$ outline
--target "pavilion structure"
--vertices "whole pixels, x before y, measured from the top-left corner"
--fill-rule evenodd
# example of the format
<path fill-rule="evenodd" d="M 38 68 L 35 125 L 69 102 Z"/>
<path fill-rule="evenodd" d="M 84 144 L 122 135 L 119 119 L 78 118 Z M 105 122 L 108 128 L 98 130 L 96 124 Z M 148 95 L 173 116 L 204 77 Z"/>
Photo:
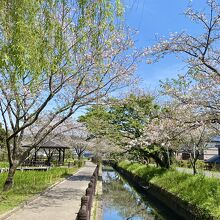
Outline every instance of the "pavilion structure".
<path fill-rule="evenodd" d="M 57 165 L 62 165 L 64 164 L 65 154 L 65 150 L 70 148 L 58 140 L 49 140 L 45 142 L 41 144 L 40 144 L 34 148 L 34 152 L 30 155 L 29 155 L 28 159 L 24 162 L 24 165 L 33 166 L 41 166 L 45 165 L 47 166 L 51 166 L 51 162 L 55 157 L 56 156 L 57 161 Z M 40 153 L 46 155 L 47 160 L 41 160 L 39 159 Z M 30 147 L 30 145 L 26 144 L 27 145 L 23 145 L 23 147 Z M 32 158 L 31 156 L 32 154 Z"/>

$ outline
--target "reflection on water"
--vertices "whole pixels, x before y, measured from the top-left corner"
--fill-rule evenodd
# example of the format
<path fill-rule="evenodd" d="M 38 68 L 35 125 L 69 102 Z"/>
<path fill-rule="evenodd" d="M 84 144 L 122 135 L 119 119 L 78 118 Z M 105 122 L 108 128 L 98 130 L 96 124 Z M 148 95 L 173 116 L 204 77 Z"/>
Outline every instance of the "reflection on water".
<path fill-rule="evenodd" d="M 167 219 L 171 220 L 180 219 L 160 205 L 156 207 L 149 200 L 146 196 L 142 196 L 136 192 L 134 188 L 129 185 L 118 173 L 113 170 L 103 170 L 103 197 L 104 205 L 103 216 L 103 220 L 162 220 Z"/>

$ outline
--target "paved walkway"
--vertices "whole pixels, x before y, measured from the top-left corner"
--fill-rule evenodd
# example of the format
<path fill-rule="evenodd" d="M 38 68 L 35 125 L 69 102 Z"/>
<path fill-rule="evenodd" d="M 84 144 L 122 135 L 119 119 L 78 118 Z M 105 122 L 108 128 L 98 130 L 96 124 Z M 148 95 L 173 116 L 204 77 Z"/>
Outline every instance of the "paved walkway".
<path fill-rule="evenodd" d="M 66 180 L 57 185 L 43 195 L 42 195 L 35 200 L 30 203 L 31 204 L 26 205 L 21 209 L 12 214 L 10 217 L 6 218 L 8 220 L 75 220 L 76 214 L 79 210 L 81 201 L 81 198 L 84 194 L 90 180 L 90 178 L 95 168 L 95 164 L 86 161 L 86 165 L 82 168 L 75 174 Z"/>
<path fill-rule="evenodd" d="M 216 172 L 201 170 L 197 170 L 197 172 L 203 174 L 208 177 L 211 177 L 220 178 L 220 172 Z M 188 168 L 177 167 L 176 169 L 179 171 L 191 174 L 193 174 L 193 170 Z"/>

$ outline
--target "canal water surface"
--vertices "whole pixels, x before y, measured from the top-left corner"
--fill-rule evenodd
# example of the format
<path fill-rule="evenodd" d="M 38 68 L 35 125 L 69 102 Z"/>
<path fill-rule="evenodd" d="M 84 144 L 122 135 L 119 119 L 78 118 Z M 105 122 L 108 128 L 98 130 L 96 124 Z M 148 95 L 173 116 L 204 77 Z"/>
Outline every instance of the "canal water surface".
<path fill-rule="evenodd" d="M 132 186 L 121 176 L 117 172 L 111 168 L 103 167 L 103 201 L 104 205 L 103 212 L 103 220 L 181 220 L 181 218 L 165 207 L 158 201 L 153 198 L 143 194 L 139 192 Z"/>

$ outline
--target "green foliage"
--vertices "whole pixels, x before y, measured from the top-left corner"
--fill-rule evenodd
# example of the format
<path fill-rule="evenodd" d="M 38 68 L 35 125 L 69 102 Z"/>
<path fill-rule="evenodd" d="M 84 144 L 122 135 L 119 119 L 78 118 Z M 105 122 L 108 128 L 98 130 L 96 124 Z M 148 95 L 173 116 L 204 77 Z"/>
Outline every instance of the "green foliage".
<path fill-rule="evenodd" d="M 81 159 L 77 161 L 77 165 L 79 168 L 85 165 L 85 160 Z"/>
<path fill-rule="evenodd" d="M 178 167 L 191 168 L 191 164 L 189 160 L 175 160 L 173 165 L 174 167 L 177 166 Z"/>
<path fill-rule="evenodd" d="M 51 10 L 52 5 L 50 0 L 47 2 L 44 9 L 42 6 L 43 1 L 34 1 L 21 0 L 17 1 L 5 1 L 0 7 L 0 16 L 2 35 L 0 43 L 2 49 L 0 55 L 1 64 L 0 65 L 1 73 L 4 75 L 10 74 L 10 80 L 13 87 L 19 86 L 17 83 L 19 79 L 26 75 L 29 70 L 29 77 L 37 79 L 41 75 L 43 71 L 48 70 L 48 66 L 50 66 L 50 61 L 46 54 L 52 52 L 51 47 L 51 43 L 49 40 L 53 31 L 57 31 L 57 22 L 53 18 Z M 41 20 L 38 19 L 41 15 Z"/>
<path fill-rule="evenodd" d="M 176 160 L 173 165 L 176 166 L 187 168 L 192 168 L 192 166 L 189 160 Z M 199 169 L 204 169 L 205 165 L 205 162 L 201 160 L 198 160 L 196 163 L 196 168 Z"/>
<path fill-rule="evenodd" d="M 88 129 L 96 136 L 106 137 L 118 144 L 121 144 L 127 140 L 130 140 L 138 137 L 142 134 L 142 130 L 146 124 L 150 122 L 150 120 L 156 116 L 159 109 L 159 106 L 154 103 L 154 98 L 148 95 L 138 96 L 132 94 L 126 98 L 122 100 L 112 99 L 110 106 L 104 106 L 96 105 L 88 109 L 88 111 L 86 115 L 80 117 L 79 121 L 86 122 Z"/>
<path fill-rule="evenodd" d="M 0 122 L 0 160 L 5 160 L 6 155 L 7 157 L 6 148 L 6 142 L 5 144 L 6 137 L 6 133 L 4 129 L 3 130 L 2 125 Z"/>
<path fill-rule="evenodd" d="M 170 169 L 171 170 L 164 170 L 160 168 L 152 167 L 127 161 L 123 161 L 119 163 L 119 166 L 131 172 L 135 175 L 139 176 L 149 182 L 157 185 L 179 197 L 185 201 L 195 205 L 205 210 L 209 213 L 216 217 L 217 219 L 220 218 L 220 183 L 219 179 L 215 178 L 210 178 L 200 174 L 194 175 L 189 174 Z"/>
<path fill-rule="evenodd" d="M 49 186 L 53 184 L 61 178 L 63 178 L 71 174 L 77 170 L 76 166 L 73 168 L 53 168 L 47 171 L 48 172 L 40 171 L 17 171 L 15 175 L 14 184 L 13 188 L 9 191 L 5 193 L 6 192 L 1 192 L 0 195 L 0 214 L 9 210 L 13 208 L 26 200 L 30 197 L 36 194 L 41 192 Z M 1 174 L 0 175 L 0 188 L 2 188 L 6 178 L 7 174 L 8 173 L 3 173 Z"/>
<path fill-rule="evenodd" d="M 110 113 L 108 112 L 106 107 L 105 106 L 95 105 L 90 108 L 89 108 L 87 113 L 85 114 L 87 115 L 80 116 L 79 121 L 84 122 L 86 122 L 87 128 L 96 136 L 107 136 L 110 125 L 111 117 Z"/>
<path fill-rule="evenodd" d="M 162 168 L 158 168 L 153 166 L 145 165 L 137 163 L 133 163 L 128 161 L 123 161 L 118 164 L 118 165 L 124 169 L 125 169 L 137 176 L 141 177 L 142 178 L 148 182 L 149 181 L 155 176 L 158 175 L 162 175 L 165 171 L 166 170 Z"/>
<path fill-rule="evenodd" d="M 0 148 L 4 148 L 5 147 L 5 143 L 6 133 L 4 129 L 3 130 L 2 125 L 0 122 Z"/>
<path fill-rule="evenodd" d="M 112 124 L 116 125 L 116 126 L 119 131 L 128 133 L 133 135 L 134 137 L 135 138 L 140 137 L 141 133 L 141 129 L 147 124 L 145 123 L 149 123 L 152 118 L 155 117 L 156 111 L 160 108 L 154 103 L 154 99 L 153 97 L 148 95 L 138 96 L 131 94 L 129 97 L 122 101 L 117 102 L 111 106 L 109 112 L 112 116 Z"/>
<path fill-rule="evenodd" d="M 9 167 L 9 163 L 5 161 L 1 161 L 3 162 L 0 162 L 0 168 L 8 168 Z"/>
<path fill-rule="evenodd" d="M 151 182 L 159 186 L 176 195 L 185 201 L 192 203 L 212 214 L 217 217 L 220 217 L 220 183 L 219 179 L 206 177 L 200 174 L 198 175 L 191 175 L 173 170 L 171 171 L 167 171 L 164 175 L 153 178 Z"/>
<path fill-rule="evenodd" d="M 196 163 L 197 170 L 198 169 L 204 169 L 205 165 L 206 165 L 204 161 L 202 160 L 198 160 Z"/>
<path fill-rule="evenodd" d="M 75 59 L 76 54 L 87 53 L 88 45 L 84 43 L 90 38 L 92 46 L 92 53 L 96 54 L 97 60 L 97 64 L 100 64 L 101 60 L 98 54 L 104 38 L 106 38 L 106 34 L 110 34 L 117 24 L 114 21 L 118 13 L 116 11 L 122 11 L 122 3 L 118 0 L 116 5 L 109 0 L 96 1 L 90 0 L 67 1 L 47 0 L 32 1 L 28 0 L 11 0 L 7 1 L 2 1 L 0 7 L 0 22 L 1 30 L 0 45 L 1 49 L 0 56 L 0 66 L 1 74 L 10 81 L 10 85 L 15 90 L 19 90 L 20 87 L 19 80 L 25 79 L 29 84 L 34 89 L 39 81 L 43 76 L 53 74 L 61 74 L 58 70 L 62 69 L 62 73 L 68 74 L 75 69 L 64 69 L 64 63 L 70 65 Z M 76 36 L 75 43 L 71 46 L 70 40 Z M 86 65 L 86 61 L 83 61 L 82 65 Z"/>

